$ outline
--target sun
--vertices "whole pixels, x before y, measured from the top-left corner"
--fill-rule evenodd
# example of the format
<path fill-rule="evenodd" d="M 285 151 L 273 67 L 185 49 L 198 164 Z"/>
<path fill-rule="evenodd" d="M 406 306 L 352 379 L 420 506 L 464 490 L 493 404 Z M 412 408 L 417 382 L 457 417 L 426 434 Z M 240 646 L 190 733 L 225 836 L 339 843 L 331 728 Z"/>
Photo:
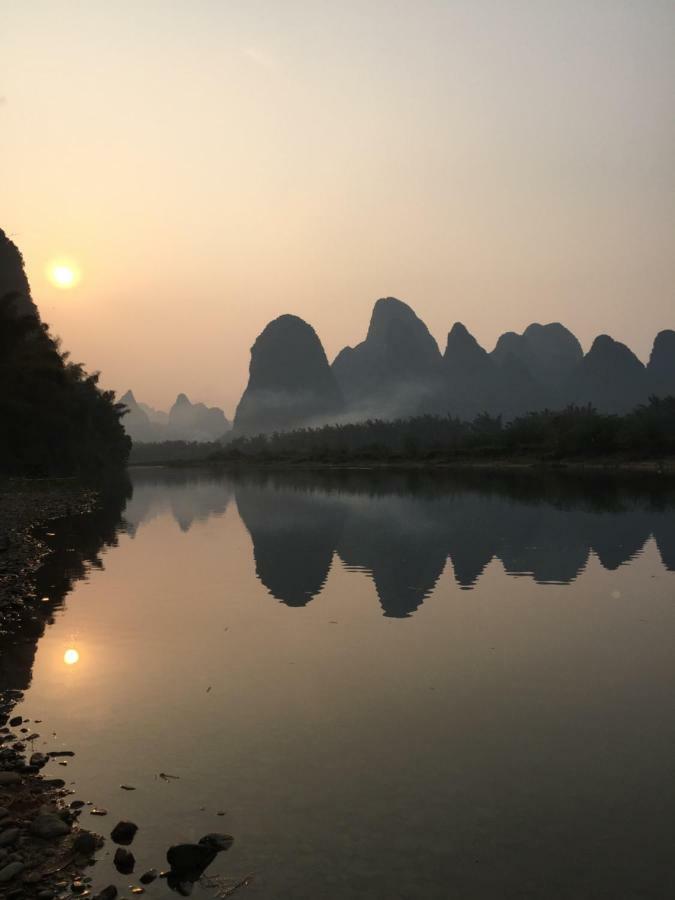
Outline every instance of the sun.
<path fill-rule="evenodd" d="M 75 648 L 70 648 L 65 651 L 64 656 L 64 662 L 68 665 L 74 665 L 79 661 L 80 657 L 79 653 Z"/>
<path fill-rule="evenodd" d="M 55 261 L 48 266 L 47 274 L 53 285 L 61 289 L 69 289 L 75 286 L 80 279 L 80 273 L 76 266 L 68 262 L 62 261 Z"/>

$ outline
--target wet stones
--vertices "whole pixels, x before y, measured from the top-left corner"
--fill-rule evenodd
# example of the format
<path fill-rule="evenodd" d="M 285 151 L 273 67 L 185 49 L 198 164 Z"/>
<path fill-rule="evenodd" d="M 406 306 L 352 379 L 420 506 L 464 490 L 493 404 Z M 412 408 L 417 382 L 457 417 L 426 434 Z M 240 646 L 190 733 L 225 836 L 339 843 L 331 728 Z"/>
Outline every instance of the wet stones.
<path fill-rule="evenodd" d="M 18 839 L 20 835 L 20 828 L 8 828 L 0 833 L 0 847 L 7 847 L 13 845 Z"/>
<path fill-rule="evenodd" d="M 48 840 L 54 839 L 70 833 L 71 826 L 55 813 L 40 813 L 31 823 L 29 827 L 30 832 L 36 836 Z"/>
<path fill-rule="evenodd" d="M 0 884 L 8 883 L 21 873 L 24 869 L 24 862 L 16 861 L 12 862 L 0 869 Z"/>
<path fill-rule="evenodd" d="M 226 851 L 232 846 L 234 839 L 232 835 L 220 833 L 209 833 L 200 839 L 199 844 L 209 846 L 215 848 L 217 852 Z"/>
<path fill-rule="evenodd" d="M 87 857 L 91 857 L 99 845 L 99 840 L 97 836 L 87 831 L 82 831 L 78 833 L 73 842 L 73 850 L 79 855 Z"/>
<path fill-rule="evenodd" d="M 109 885 L 97 894 L 92 900 L 116 900 L 118 893 L 117 888 L 113 885 Z"/>
<path fill-rule="evenodd" d="M 111 833 L 112 840 L 116 843 L 127 846 L 131 844 L 138 829 L 138 826 L 133 822 L 122 820 L 114 827 Z"/>
<path fill-rule="evenodd" d="M 3 787 L 17 785 L 21 782 L 21 778 L 19 774 L 15 772 L 9 771 L 0 771 L 0 787 Z"/>
<path fill-rule="evenodd" d="M 39 752 L 34 752 L 31 756 L 29 761 L 30 765 L 38 768 L 42 768 L 49 760 L 48 756 Z"/>
<path fill-rule="evenodd" d="M 167 860 L 173 871 L 183 873 L 198 873 L 197 877 L 213 860 L 217 854 L 216 849 L 200 844 L 186 844 L 173 845 L 167 852 Z"/>
<path fill-rule="evenodd" d="M 167 860 L 172 869 L 169 875 L 169 886 L 186 896 L 190 893 L 192 883 L 198 880 L 219 852 L 229 849 L 233 842 L 233 838 L 229 835 L 212 833 L 205 836 L 196 844 L 182 844 L 171 846 L 167 852 Z"/>
<path fill-rule="evenodd" d="M 145 872 L 141 875 L 139 879 L 140 883 L 144 885 L 149 884 L 156 880 L 159 876 L 158 870 L 153 868 Z"/>

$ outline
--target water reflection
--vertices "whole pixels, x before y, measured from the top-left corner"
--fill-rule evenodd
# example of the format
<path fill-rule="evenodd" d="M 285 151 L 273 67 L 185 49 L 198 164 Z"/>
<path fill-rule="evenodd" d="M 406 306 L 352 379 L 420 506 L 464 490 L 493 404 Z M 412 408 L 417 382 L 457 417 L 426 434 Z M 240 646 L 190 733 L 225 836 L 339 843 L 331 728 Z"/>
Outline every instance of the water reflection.
<path fill-rule="evenodd" d="M 336 554 L 347 569 L 366 572 L 372 579 L 385 616 L 400 618 L 414 614 L 442 577 L 452 577 L 460 589 L 473 589 L 492 559 L 500 560 L 507 575 L 532 578 L 538 584 L 570 584 L 585 570 L 592 552 L 606 570 L 614 570 L 637 556 L 653 535 L 665 568 L 675 570 L 675 490 L 663 479 L 524 473 L 384 473 L 380 472 L 260 473 L 232 474 L 143 469 L 134 475 L 134 495 L 124 516 L 133 534 L 143 522 L 169 510 L 183 531 L 211 516 L 222 516 L 234 495 L 238 512 L 251 536 L 257 576 L 273 597 L 291 607 L 303 607 L 322 590 Z"/>
<path fill-rule="evenodd" d="M 592 551 L 605 569 L 613 570 L 639 554 L 650 536 L 654 533 L 665 567 L 672 570 L 675 527 L 671 493 L 662 483 L 554 478 L 531 476 L 471 478 L 386 476 L 367 474 L 341 479 L 338 473 L 321 477 L 322 493 L 312 484 L 296 485 L 288 476 L 249 477 L 234 486 L 239 512 L 252 537 L 258 576 L 273 596 L 292 607 L 306 602 L 318 593 L 327 578 L 334 551 L 348 568 L 364 571 L 372 577 L 385 616 L 405 617 L 414 613 L 435 587 L 448 562 L 458 587 L 471 590 L 493 558 L 501 561 L 508 575 L 530 577 L 539 584 L 569 584 L 583 572 Z"/>

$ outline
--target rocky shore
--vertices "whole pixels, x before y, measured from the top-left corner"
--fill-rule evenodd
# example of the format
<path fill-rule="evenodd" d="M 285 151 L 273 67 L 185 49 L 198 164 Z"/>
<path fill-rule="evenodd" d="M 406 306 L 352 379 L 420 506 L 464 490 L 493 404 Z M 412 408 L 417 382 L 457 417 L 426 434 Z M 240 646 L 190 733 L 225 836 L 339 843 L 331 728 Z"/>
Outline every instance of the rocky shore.
<path fill-rule="evenodd" d="M 35 577 L 38 570 L 52 551 L 48 534 L 38 538 L 37 529 L 55 520 L 92 512 L 99 501 L 99 493 L 72 480 L 30 480 L 11 479 L 0 482 L 0 636 L 10 635 L 31 621 L 40 622 L 43 615 L 32 606 L 40 602 Z"/>

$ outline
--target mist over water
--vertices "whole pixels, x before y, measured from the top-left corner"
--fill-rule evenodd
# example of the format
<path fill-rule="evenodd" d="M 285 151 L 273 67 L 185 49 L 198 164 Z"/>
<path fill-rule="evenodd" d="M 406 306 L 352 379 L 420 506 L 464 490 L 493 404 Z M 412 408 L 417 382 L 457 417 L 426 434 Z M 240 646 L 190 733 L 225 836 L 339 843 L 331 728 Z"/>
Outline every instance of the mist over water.
<path fill-rule="evenodd" d="M 213 831 L 232 832 L 236 844 L 210 870 L 233 876 L 256 875 L 245 894 L 252 898 L 522 898 L 671 897 L 675 884 L 671 841 L 675 794 L 671 789 L 675 718 L 670 697 L 675 669 L 675 495 L 669 484 L 529 475 L 344 472 L 230 475 L 197 470 L 133 470 L 133 495 L 116 499 L 90 530 L 68 526 L 63 552 L 43 578 L 44 593 L 55 592 L 42 635 L 0 671 L 0 688 L 22 690 L 16 709 L 29 717 L 48 717 L 55 743 L 77 752 L 65 771 L 77 797 L 109 808 L 106 820 L 82 819 L 107 834 L 119 818 L 131 818 L 141 828 L 134 843 L 138 871 L 164 864 L 168 845 Z M 97 885 L 123 882 L 112 870 L 108 855 L 92 871 Z M 164 881 L 147 887 L 148 898 L 168 896 Z"/>

